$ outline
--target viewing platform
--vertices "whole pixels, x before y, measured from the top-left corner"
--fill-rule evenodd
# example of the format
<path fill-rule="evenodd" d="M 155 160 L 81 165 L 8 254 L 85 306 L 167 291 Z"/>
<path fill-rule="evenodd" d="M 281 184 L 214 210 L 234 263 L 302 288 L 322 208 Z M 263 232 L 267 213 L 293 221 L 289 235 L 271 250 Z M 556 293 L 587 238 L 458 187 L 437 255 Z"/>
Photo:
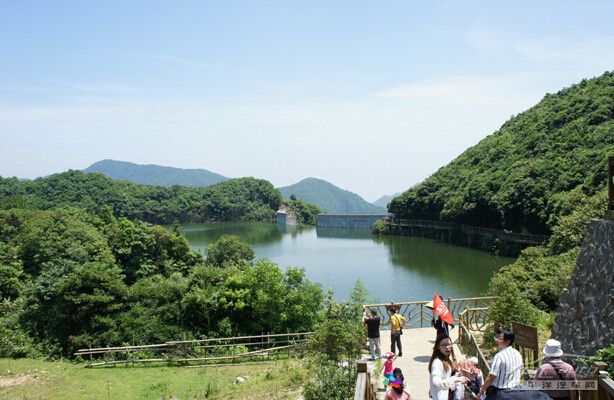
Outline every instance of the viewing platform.
<path fill-rule="evenodd" d="M 408 385 L 413 400 L 429 400 L 429 378 L 428 365 L 435 341 L 436 331 L 433 327 L 426 328 L 404 329 L 404 333 L 401 337 L 403 352 L 403 356 L 396 359 L 393 364 L 395 368 L 401 368 L 407 385 Z M 376 395 L 378 400 L 385 398 L 385 392 L 383 389 L 382 377 L 379 373 L 378 365 L 383 365 L 383 358 L 381 363 L 376 362 L 368 362 L 368 368 L 371 372 L 372 383 L 377 389 Z M 390 330 L 380 330 L 380 344 L 382 355 L 391 350 Z M 459 326 L 449 332 L 453 343 L 454 352 L 457 360 L 461 360 L 465 358 L 458 344 L 458 336 Z"/>

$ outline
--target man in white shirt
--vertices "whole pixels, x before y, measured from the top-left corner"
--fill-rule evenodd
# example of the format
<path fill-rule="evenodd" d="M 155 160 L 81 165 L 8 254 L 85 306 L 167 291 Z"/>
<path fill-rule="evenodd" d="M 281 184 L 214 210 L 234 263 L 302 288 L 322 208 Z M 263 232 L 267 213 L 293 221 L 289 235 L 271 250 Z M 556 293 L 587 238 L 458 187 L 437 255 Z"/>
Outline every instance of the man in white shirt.
<path fill-rule="evenodd" d="M 499 351 L 493 359 L 492 365 L 488 376 L 485 380 L 483 385 L 480 391 L 480 395 L 486 393 L 489 398 L 495 397 L 499 391 L 510 389 L 520 384 L 521 376 L 523 368 L 523 362 L 522 357 L 518 351 L 512 347 L 514 340 L 514 334 L 509 328 L 503 328 L 498 330 L 494 339 L 495 344 Z"/>

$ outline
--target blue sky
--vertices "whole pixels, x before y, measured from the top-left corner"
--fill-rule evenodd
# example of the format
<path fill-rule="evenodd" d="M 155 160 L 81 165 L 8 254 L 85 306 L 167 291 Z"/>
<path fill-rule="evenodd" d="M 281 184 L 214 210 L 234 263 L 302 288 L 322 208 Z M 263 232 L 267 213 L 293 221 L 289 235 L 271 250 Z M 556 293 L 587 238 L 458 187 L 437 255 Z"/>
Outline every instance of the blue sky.
<path fill-rule="evenodd" d="M 252 176 L 269 180 L 277 187 L 293 184 L 307 177 L 321 178 L 372 201 L 384 195 L 402 191 L 421 181 L 496 130 L 511 117 L 537 104 L 545 95 L 614 69 L 614 2 L 608 1 L 359 1 L 52 1 L 4 1 L 0 5 L 0 177 L 33 178 L 71 169 L 83 169 L 102 158 L 183 168 L 202 168 L 230 177 Z"/>

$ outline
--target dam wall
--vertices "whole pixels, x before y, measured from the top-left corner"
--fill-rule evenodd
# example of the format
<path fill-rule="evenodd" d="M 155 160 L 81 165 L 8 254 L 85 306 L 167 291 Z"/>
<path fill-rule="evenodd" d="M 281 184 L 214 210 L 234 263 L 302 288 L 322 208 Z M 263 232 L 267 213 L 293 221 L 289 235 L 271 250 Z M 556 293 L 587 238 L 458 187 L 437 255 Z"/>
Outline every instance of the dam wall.
<path fill-rule="evenodd" d="M 277 214 L 277 224 L 291 226 L 296 226 L 297 224 L 296 216 L 293 214 L 287 213 L 282 211 L 278 211 Z"/>
<path fill-rule="evenodd" d="M 387 214 L 318 214 L 316 217 L 316 227 L 327 228 L 366 228 L 371 229 L 376 221 L 383 219 Z"/>

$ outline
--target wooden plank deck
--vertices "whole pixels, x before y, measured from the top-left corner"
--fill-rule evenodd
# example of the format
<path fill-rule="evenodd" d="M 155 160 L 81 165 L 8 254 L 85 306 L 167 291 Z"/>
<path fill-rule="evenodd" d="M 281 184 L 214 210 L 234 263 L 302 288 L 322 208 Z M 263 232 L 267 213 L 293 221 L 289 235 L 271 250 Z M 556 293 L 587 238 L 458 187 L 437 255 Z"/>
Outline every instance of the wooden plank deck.
<path fill-rule="evenodd" d="M 403 356 L 396 359 L 393 365 L 402 369 L 406 384 L 409 388 L 413 400 L 429 400 L 429 380 L 428 365 L 434 344 L 436 335 L 436 330 L 431 327 L 426 328 L 404 329 L 404 333 L 401 338 L 403 349 Z M 368 362 L 369 369 L 373 371 L 371 374 L 373 383 L 378 388 L 377 399 L 385 399 L 385 391 L 383 391 L 382 377 L 379 373 L 379 369 L 383 363 L 383 359 L 382 362 Z M 380 330 L 380 346 L 383 353 L 390 351 L 390 330 Z M 458 361 L 465 358 L 458 346 L 458 326 L 450 332 L 454 345 L 454 351 Z"/>

